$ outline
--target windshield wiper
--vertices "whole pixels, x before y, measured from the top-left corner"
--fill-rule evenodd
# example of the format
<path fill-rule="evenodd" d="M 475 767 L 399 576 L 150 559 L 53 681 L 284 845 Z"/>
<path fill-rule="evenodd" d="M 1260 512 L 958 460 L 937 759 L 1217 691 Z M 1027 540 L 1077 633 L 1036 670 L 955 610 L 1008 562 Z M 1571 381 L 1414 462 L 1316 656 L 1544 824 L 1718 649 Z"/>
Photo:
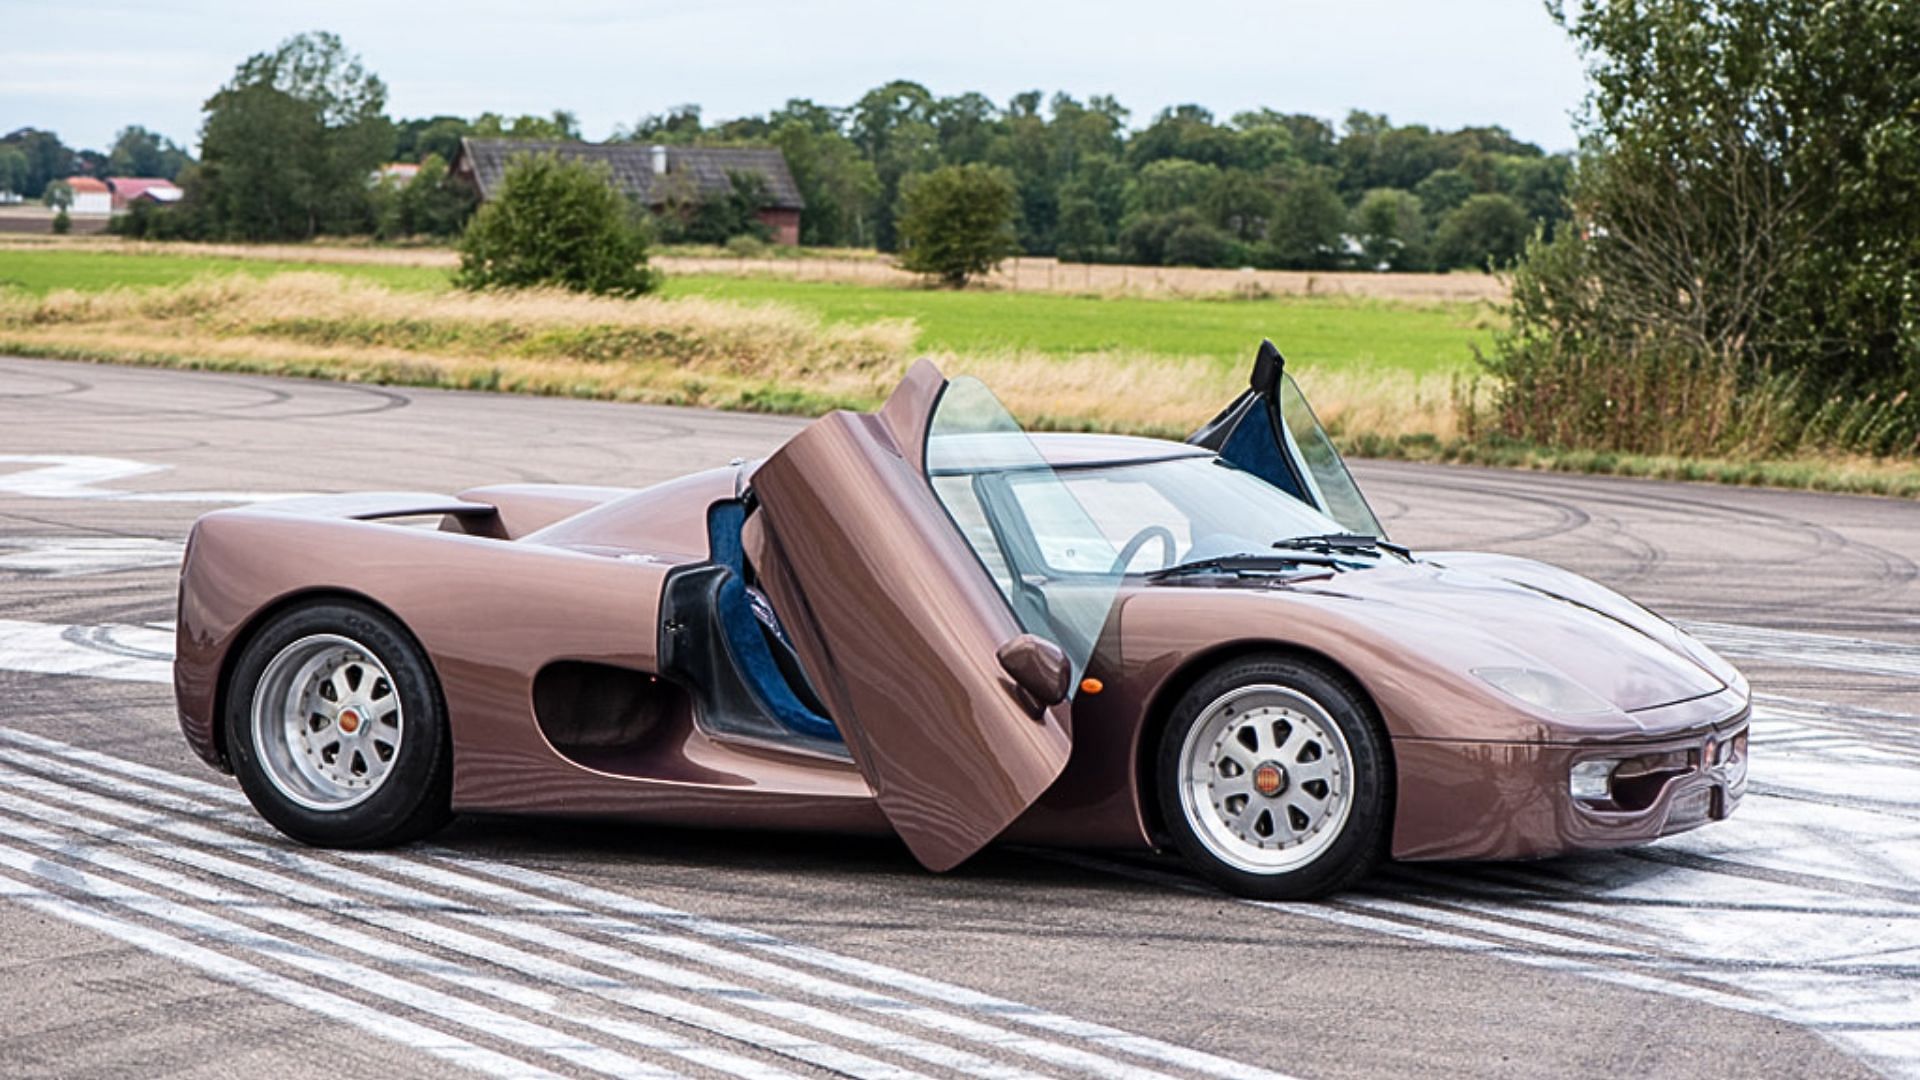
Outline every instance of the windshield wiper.
<path fill-rule="evenodd" d="M 1250 572 L 1269 572 L 1301 565 L 1337 567 L 1341 564 L 1333 558 L 1307 554 L 1269 555 L 1261 554 L 1238 554 L 1200 559 L 1148 572 L 1145 576 L 1148 581 L 1158 581 L 1173 577 L 1203 573 L 1234 574 Z"/>
<path fill-rule="evenodd" d="M 1387 551 L 1405 558 L 1411 558 L 1411 550 L 1389 542 L 1380 537 L 1367 534 L 1349 533 L 1329 533 L 1288 538 L 1274 542 L 1271 546 L 1276 549 L 1320 552 L 1326 554 L 1348 554 Z"/>

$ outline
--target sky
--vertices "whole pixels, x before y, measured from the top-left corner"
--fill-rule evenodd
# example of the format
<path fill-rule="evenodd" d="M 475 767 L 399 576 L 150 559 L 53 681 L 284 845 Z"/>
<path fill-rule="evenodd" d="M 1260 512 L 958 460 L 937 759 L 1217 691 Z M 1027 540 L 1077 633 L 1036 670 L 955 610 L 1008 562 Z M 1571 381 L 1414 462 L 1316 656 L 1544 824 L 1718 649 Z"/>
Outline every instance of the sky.
<path fill-rule="evenodd" d="M 121 126 L 140 123 L 190 147 L 197 145 L 202 103 L 245 58 L 305 29 L 337 32 L 389 86 L 389 116 L 576 112 L 588 139 L 683 103 L 699 103 L 708 122 L 766 111 L 795 96 L 841 106 L 894 77 L 912 79 L 943 95 L 976 89 L 1001 104 L 1023 90 L 1115 95 L 1141 127 L 1162 107 L 1196 102 L 1222 117 L 1259 105 L 1338 120 L 1356 108 L 1438 128 L 1497 123 L 1553 152 L 1575 146 L 1571 116 L 1584 92 L 1581 60 L 1538 0 L 1109 0 L 1099 3 L 1034 0 L 779 2 L 756 0 L 544 0 L 537 4 L 481 0 L 340 0 L 325 4 L 172 0 L 165 4 L 75 0 L 0 0 L 0 134 L 25 125 L 54 130 L 71 146 L 105 149 Z"/>

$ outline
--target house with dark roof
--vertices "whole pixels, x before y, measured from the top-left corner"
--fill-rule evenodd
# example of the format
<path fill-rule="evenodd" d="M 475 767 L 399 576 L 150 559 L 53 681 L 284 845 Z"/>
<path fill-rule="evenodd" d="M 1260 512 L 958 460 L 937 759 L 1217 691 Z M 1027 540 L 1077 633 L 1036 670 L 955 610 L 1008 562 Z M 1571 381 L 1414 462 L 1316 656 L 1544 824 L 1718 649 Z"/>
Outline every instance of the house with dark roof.
<path fill-rule="evenodd" d="M 672 204 L 725 196 L 732 191 L 732 173 L 758 174 L 764 182 L 767 203 L 757 214 L 779 244 L 797 245 L 803 201 L 781 151 L 775 148 L 701 147 L 503 139 L 465 138 L 449 172 L 472 185 L 483 202 L 497 194 L 510 161 L 521 154 L 553 153 L 562 158 L 607 165 L 616 188 L 657 212 Z"/>

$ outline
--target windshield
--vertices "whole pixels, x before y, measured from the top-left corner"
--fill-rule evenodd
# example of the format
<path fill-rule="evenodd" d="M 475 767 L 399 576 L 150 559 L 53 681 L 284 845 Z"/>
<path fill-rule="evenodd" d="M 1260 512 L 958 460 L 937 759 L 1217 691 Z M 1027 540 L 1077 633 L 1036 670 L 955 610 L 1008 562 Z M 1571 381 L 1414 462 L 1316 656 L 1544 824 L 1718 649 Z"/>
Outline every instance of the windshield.
<path fill-rule="evenodd" d="M 1306 481 L 1322 507 L 1349 532 L 1385 538 L 1385 532 L 1363 496 L 1340 455 L 1291 376 L 1283 373 L 1280 388 L 1280 412 L 1288 439 L 1293 443 L 1296 455 L 1305 465 Z"/>
<path fill-rule="evenodd" d="M 1057 474 L 1059 486 L 1082 508 L 1087 527 L 1097 531 L 1101 549 L 1118 552 L 1130 548 L 1124 572 L 1144 572 L 1197 560 L 1230 555 L 1270 553 L 1275 541 L 1342 531 L 1339 523 L 1255 476 L 1210 455 L 1167 460 L 1068 470 Z M 1054 515 L 1050 496 L 1022 475 L 1009 474 L 1004 480 L 1009 496 L 1032 533 L 1034 552 L 1051 573 L 1073 574 L 1094 569 L 1089 540 Z"/>
<path fill-rule="evenodd" d="M 982 382 L 969 376 L 951 379 L 934 411 L 926 442 L 926 471 L 935 493 L 1011 607 L 1022 629 L 1059 645 L 1071 663 L 1073 680 L 1077 686 L 1113 605 L 1122 569 L 1116 563 L 1117 552 L 1015 421 Z M 1029 558 L 1009 554 L 1004 525 L 988 510 L 987 481 L 995 476 L 1018 476 L 1034 511 L 1038 534 L 1077 569 L 1072 581 L 1058 588 L 1037 576 Z"/>

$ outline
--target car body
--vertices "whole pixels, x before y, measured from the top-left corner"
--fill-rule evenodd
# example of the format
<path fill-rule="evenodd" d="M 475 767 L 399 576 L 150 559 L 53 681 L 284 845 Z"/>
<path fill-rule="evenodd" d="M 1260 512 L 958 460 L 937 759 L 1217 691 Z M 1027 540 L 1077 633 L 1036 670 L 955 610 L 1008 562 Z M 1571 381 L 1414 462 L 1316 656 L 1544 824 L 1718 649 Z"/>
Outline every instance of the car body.
<path fill-rule="evenodd" d="M 1230 886 L 1264 895 L 1311 895 L 1349 882 L 1375 859 L 1508 859 L 1641 843 L 1730 814 L 1744 789 L 1748 687 L 1734 668 L 1669 623 L 1599 585 L 1542 563 L 1490 554 L 1407 552 L 1378 538 L 1381 529 L 1270 345 L 1264 345 L 1249 391 L 1187 443 L 1102 435 L 1022 435 L 981 386 L 917 364 L 880 411 L 823 416 L 763 461 L 711 469 L 645 489 L 509 484 L 450 496 L 333 495 L 212 513 L 193 528 L 182 571 L 175 678 L 182 729 L 198 756 L 240 777 L 263 814 L 297 837 L 322 844 L 401 841 L 460 811 L 610 818 L 665 825 L 897 834 L 927 868 L 948 870 L 994 840 L 1088 848 L 1180 847 Z M 1230 695 L 1183 705 L 1225 669 L 1258 661 L 1305 676 L 1265 675 L 1258 721 L 1235 721 Z M 1235 515 L 1320 535 L 1271 552 L 1235 535 Z M 1296 873 L 1366 817 L 1338 875 Z M 363 746 L 341 734 L 384 708 L 394 733 Z M 393 805 L 382 822 L 341 832 L 329 823 L 366 814 L 372 788 Z M 1218 487 L 1192 516 L 1165 508 Z"/>

